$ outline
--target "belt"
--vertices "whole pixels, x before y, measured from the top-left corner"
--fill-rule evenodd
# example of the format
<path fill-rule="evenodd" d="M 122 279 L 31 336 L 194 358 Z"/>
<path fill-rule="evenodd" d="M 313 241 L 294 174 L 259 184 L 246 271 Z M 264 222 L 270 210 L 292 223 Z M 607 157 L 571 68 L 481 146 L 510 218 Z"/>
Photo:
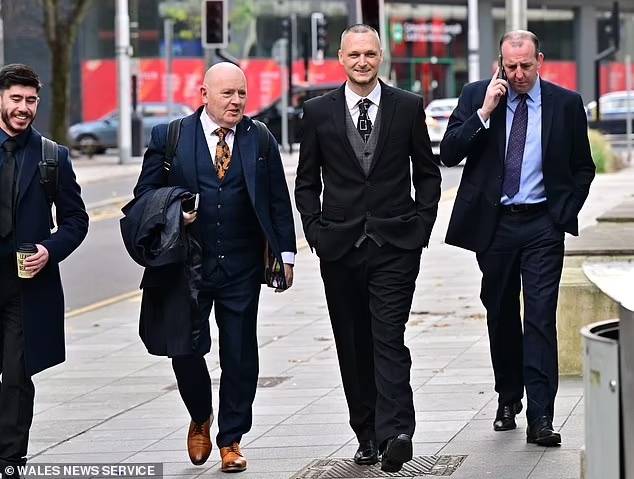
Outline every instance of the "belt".
<path fill-rule="evenodd" d="M 538 203 L 522 204 L 515 204 L 501 205 L 502 212 L 507 213 L 515 214 L 520 213 L 529 213 L 547 210 L 547 201 Z"/>

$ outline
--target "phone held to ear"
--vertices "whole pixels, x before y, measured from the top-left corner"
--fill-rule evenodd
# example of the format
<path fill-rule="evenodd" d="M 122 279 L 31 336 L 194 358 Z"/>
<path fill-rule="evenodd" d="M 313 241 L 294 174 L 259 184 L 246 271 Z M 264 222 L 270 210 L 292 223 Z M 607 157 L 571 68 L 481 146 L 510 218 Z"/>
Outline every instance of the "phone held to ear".
<path fill-rule="evenodd" d="M 199 204 L 199 195 L 200 194 L 196 193 L 187 198 L 182 201 L 182 208 L 184 212 L 188 213 L 192 213 L 197 211 Z"/>
<path fill-rule="evenodd" d="M 504 68 L 501 55 L 499 55 L 498 60 L 498 74 L 497 78 L 500 79 L 507 80 L 507 77 Z"/>

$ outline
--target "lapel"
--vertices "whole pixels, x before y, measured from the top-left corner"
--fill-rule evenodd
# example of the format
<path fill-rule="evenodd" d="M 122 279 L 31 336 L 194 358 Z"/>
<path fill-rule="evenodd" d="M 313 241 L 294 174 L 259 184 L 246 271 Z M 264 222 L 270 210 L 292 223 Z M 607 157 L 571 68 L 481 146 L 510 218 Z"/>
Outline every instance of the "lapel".
<path fill-rule="evenodd" d="M 256 148 L 258 135 L 257 129 L 250 120 L 243 119 L 237 126 L 232 154 L 232 161 L 240 161 L 242 166 L 243 173 L 252 204 L 255 205 L 256 191 L 256 161 L 265 161 L 263 160 L 258 160 L 256 154 Z M 252 140 L 256 137 L 256 141 Z"/>
<path fill-rule="evenodd" d="M 554 108 L 553 102 L 552 91 L 549 83 L 540 78 L 541 96 L 541 132 L 542 154 L 542 163 L 544 162 L 551 130 L 552 120 Z"/>
<path fill-rule="evenodd" d="M 345 83 L 338 89 L 337 89 L 331 97 L 330 109 L 336 133 L 348 157 L 364 176 L 365 173 L 359 161 L 356 156 L 354 151 L 347 136 L 346 122 L 347 108 L 345 97 Z"/>
<path fill-rule="evenodd" d="M 41 144 L 41 134 L 33 128 L 31 128 L 30 136 L 25 146 L 24 154 L 16 183 L 17 189 L 14 196 L 17 200 L 16 204 L 22 199 L 30 183 L 33 179 L 38 168 L 38 165 L 42 157 Z"/>
<path fill-rule="evenodd" d="M 187 117 L 183 120 L 181 132 L 179 139 L 176 157 L 184 178 L 185 184 L 195 191 L 200 191 L 198 182 L 197 165 L 196 159 L 200 153 L 209 156 L 208 148 L 201 152 L 198 151 L 198 143 L 196 140 L 197 131 L 200 130 L 199 133 L 203 138 L 203 142 L 206 146 L 206 141 L 200 120 L 200 115 L 203 111 L 204 107 L 200 107 L 197 111 Z M 191 155 L 192 146 L 195 154 Z M 178 154 L 180 152 L 180 159 Z"/>
<path fill-rule="evenodd" d="M 381 121 L 380 123 L 376 147 L 370 168 L 368 172 L 368 176 L 370 175 L 380 156 L 385 145 L 388 136 L 389 130 L 392 125 L 392 119 L 397 105 L 397 101 L 393 89 L 388 86 L 379 80 L 381 85 L 381 98 L 379 107 L 381 110 Z"/>
<path fill-rule="evenodd" d="M 490 126 L 492 130 L 496 132 L 496 139 L 498 146 L 499 156 L 502 166 L 504 165 L 506 152 L 505 153 L 506 141 L 506 120 L 507 102 L 508 94 L 503 96 L 498 105 L 494 110 L 490 118 L 491 123 Z"/>

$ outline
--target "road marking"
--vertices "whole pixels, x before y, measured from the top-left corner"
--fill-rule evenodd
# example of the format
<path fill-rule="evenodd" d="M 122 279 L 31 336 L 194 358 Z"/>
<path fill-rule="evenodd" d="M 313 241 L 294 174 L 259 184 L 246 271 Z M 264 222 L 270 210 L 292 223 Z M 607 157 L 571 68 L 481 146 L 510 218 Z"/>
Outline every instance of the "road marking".
<path fill-rule="evenodd" d="M 140 300 L 141 291 L 135 290 L 82 307 L 68 312 L 65 316 L 69 318 L 90 312 L 126 300 Z M 116 211 L 109 209 L 101 209 L 91 214 L 90 218 L 91 222 L 96 222 L 122 216 L 118 205 Z M 441 201 L 443 201 L 455 198 L 457 187 L 454 187 L 442 192 Z M 304 237 L 297 241 L 297 250 L 299 251 L 307 248 L 310 246 Z"/>
<path fill-rule="evenodd" d="M 125 205 L 126 201 L 122 200 L 110 205 L 94 209 L 91 209 L 88 211 L 90 220 L 93 223 L 115 218 L 121 218 L 123 215 L 120 209 Z"/>
<path fill-rule="evenodd" d="M 121 294 L 92 304 L 69 311 L 65 315 L 66 318 L 69 318 L 80 315 L 126 300 L 135 298 L 141 295 L 141 291 L 137 290 Z"/>

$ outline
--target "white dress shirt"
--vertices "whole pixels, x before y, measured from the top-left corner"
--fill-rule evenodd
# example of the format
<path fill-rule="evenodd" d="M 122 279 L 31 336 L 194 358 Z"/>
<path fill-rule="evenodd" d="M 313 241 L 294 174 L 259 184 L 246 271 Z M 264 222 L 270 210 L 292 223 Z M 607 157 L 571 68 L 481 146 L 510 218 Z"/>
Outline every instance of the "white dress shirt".
<path fill-rule="evenodd" d="M 212 160 L 215 156 L 216 146 L 219 140 L 218 135 L 214 131 L 220 127 L 210 118 L 205 109 L 203 109 L 200 119 Z M 232 127 L 227 135 L 226 134 L 225 141 L 229 148 L 230 152 L 232 152 L 235 138 L 235 133 L 236 127 Z"/>
<path fill-rule="evenodd" d="M 381 86 L 378 81 L 377 84 L 370 94 L 366 97 L 360 96 L 351 90 L 347 82 L 346 81 L 345 92 L 346 103 L 350 112 L 354 124 L 357 125 L 360 112 L 358 103 L 361 99 L 366 98 L 372 102 L 368 110 L 368 115 L 373 125 L 374 125 L 378 111 L 381 95 Z"/>

